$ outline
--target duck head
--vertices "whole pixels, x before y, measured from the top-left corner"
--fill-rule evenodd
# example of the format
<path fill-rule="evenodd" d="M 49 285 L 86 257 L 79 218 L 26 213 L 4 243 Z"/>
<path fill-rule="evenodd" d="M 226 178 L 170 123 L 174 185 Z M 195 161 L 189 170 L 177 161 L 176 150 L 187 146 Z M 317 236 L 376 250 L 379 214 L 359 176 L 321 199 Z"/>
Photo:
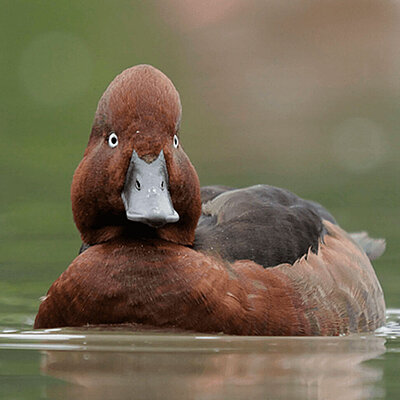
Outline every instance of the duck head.
<path fill-rule="evenodd" d="M 72 185 L 71 196 L 74 219 L 84 242 L 88 244 L 100 243 L 122 235 L 152 235 L 178 244 L 189 245 L 194 242 L 194 233 L 201 211 L 200 188 L 197 174 L 179 142 L 178 130 L 181 118 L 181 105 L 179 95 L 171 81 L 160 71 L 148 65 L 138 65 L 124 71 L 113 80 L 100 99 L 97 109 L 89 141 L 82 160 L 75 172 Z"/>

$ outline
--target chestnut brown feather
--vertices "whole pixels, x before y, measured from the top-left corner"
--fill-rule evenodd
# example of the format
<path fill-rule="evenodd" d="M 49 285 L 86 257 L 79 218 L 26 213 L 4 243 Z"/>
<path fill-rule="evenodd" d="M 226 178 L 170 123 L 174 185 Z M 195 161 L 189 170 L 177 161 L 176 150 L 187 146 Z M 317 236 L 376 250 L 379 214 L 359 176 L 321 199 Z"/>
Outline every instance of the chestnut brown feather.
<path fill-rule="evenodd" d="M 325 244 L 321 243 L 318 255 L 311 252 L 293 265 L 285 264 L 267 269 L 251 261 L 243 260 L 230 264 L 220 259 L 197 252 L 189 248 L 158 240 L 127 241 L 115 240 L 91 247 L 78 257 L 53 285 L 42 304 L 35 322 L 35 328 L 47 328 L 61 326 L 79 326 L 90 324 L 138 323 L 158 327 L 170 327 L 205 332 L 219 332 L 244 335 L 337 335 L 352 332 L 372 331 L 383 324 L 385 309 L 382 291 L 368 258 L 343 230 L 325 220 L 327 232 Z"/>

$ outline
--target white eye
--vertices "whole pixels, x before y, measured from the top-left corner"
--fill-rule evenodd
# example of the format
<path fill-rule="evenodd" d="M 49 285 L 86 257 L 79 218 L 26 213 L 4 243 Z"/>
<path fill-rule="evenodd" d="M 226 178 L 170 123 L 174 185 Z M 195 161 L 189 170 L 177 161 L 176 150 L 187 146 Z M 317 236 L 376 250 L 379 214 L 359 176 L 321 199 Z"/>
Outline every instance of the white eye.
<path fill-rule="evenodd" d="M 179 140 L 177 136 L 178 135 L 174 135 L 173 142 L 174 147 L 177 148 L 179 144 Z"/>
<path fill-rule="evenodd" d="M 108 145 L 112 148 L 115 148 L 118 144 L 118 139 L 117 135 L 113 132 L 109 135 L 108 141 Z"/>

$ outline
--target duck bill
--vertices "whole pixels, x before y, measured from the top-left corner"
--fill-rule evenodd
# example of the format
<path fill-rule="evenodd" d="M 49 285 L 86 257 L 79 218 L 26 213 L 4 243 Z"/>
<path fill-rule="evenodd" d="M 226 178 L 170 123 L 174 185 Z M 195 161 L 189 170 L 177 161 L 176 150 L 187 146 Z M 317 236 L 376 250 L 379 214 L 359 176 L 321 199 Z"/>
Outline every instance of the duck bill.
<path fill-rule="evenodd" d="M 140 158 L 137 154 L 135 150 L 133 151 L 125 179 L 124 188 L 121 195 L 125 209 L 127 219 L 134 222 L 140 222 L 155 228 L 158 228 L 168 223 L 176 223 L 179 219 L 179 215 L 174 209 L 169 191 L 168 173 L 164 154 L 162 150 L 156 159 L 149 163 Z"/>

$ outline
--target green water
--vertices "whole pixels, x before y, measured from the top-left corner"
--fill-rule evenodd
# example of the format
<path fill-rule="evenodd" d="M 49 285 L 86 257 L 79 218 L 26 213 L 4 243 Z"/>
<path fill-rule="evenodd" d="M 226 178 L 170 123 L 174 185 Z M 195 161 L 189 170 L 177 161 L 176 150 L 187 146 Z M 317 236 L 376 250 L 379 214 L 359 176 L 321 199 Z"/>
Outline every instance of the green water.
<path fill-rule="evenodd" d="M 251 337 L 168 334 L 150 334 L 130 333 L 122 330 L 104 331 L 97 329 L 57 329 L 42 331 L 11 332 L 0 334 L 1 376 L 2 384 L 0 388 L 2 398 L 25 399 L 41 398 L 73 399 L 77 398 L 98 399 L 242 399 L 332 399 L 340 397 L 347 399 L 396 399 L 400 392 L 400 385 L 396 377 L 399 366 L 398 354 L 400 347 L 400 310 L 392 310 L 388 315 L 388 326 L 374 335 L 355 335 L 337 338 L 321 337 L 315 338 Z"/>
<path fill-rule="evenodd" d="M 306 70 L 304 58 L 284 41 L 295 27 L 290 22 L 275 32 L 278 45 L 260 38 L 265 27 L 261 16 L 279 18 L 301 11 L 264 3 L 266 14 L 243 10 L 225 18 L 210 17 L 206 25 L 190 24 L 190 10 L 177 12 L 178 2 L 171 2 L 168 14 L 158 2 L 122 1 L 108 2 L 0 0 L 0 100 L 0 332 L 0 397 L 5 399 L 132 398 L 216 398 L 327 399 L 341 396 L 346 399 L 395 399 L 400 397 L 399 383 L 400 233 L 398 222 L 400 218 L 399 150 L 400 96 L 395 89 L 397 80 L 387 72 L 373 83 L 364 76 L 374 64 L 357 66 L 364 79 L 347 79 L 347 86 L 336 87 L 337 82 L 328 78 L 322 94 L 336 93 L 329 101 L 312 100 L 313 87 L 303 94 L 311 104 L 307 110 L 300 100 L 286 114 L 282 113 L 290 100 L 282 96 L 280 109 L 271 99 L 256 92 L 261 83 L 255 79 L 262 65 L 267 73 L 278 61 L 278 47 L 285 47 L 286 60 L 300 74 Z M 202 184 L 251 185 L 261 182 L 284 187 L 325 205 L 347 231 L 368 230 L 371 236 L 387 238 L 387 252 L 373 264 L 384 290 L 389 313 L 387 327 L 375 335 L 320 339 L 246 338 L 190 336 L 145 336 L 116 332 L 60 330 L 30 333 L 40 298 L 76 255 L 81 243 L 70 212 L 69 189 L 72 176 L 86 145 L 97 101 L 110 80 L 125 67 L 140 63 L 152 63 L 173 79 L 181 94 L 183 106 L 181 141 L 198 172 Z M 297 80 L 287 80 L 288 69 L 276 68 L 275 78 L 265 92 L 290 88 L 298 91 Z M 385 46 L 374 60 L 398 54 Z M 254 33 L 249 40 L 245 27 L 254 17 Z M 359 47 L 348 43 L 346 53 L 357 54 Z M 237 52 L 240 71 L 230 61 Z M 207 21 L 197 8 L 196 21 Z M 315 41 L 299 35 L 310 46 Z M 222 48 L 214 47 L 224 39 Z M 262 104 L 261 115 L 255 108 Z M 369 51 L 374 49 L 372 36 Z M 331 62 L 338 58 L 332 53 Z"/>

